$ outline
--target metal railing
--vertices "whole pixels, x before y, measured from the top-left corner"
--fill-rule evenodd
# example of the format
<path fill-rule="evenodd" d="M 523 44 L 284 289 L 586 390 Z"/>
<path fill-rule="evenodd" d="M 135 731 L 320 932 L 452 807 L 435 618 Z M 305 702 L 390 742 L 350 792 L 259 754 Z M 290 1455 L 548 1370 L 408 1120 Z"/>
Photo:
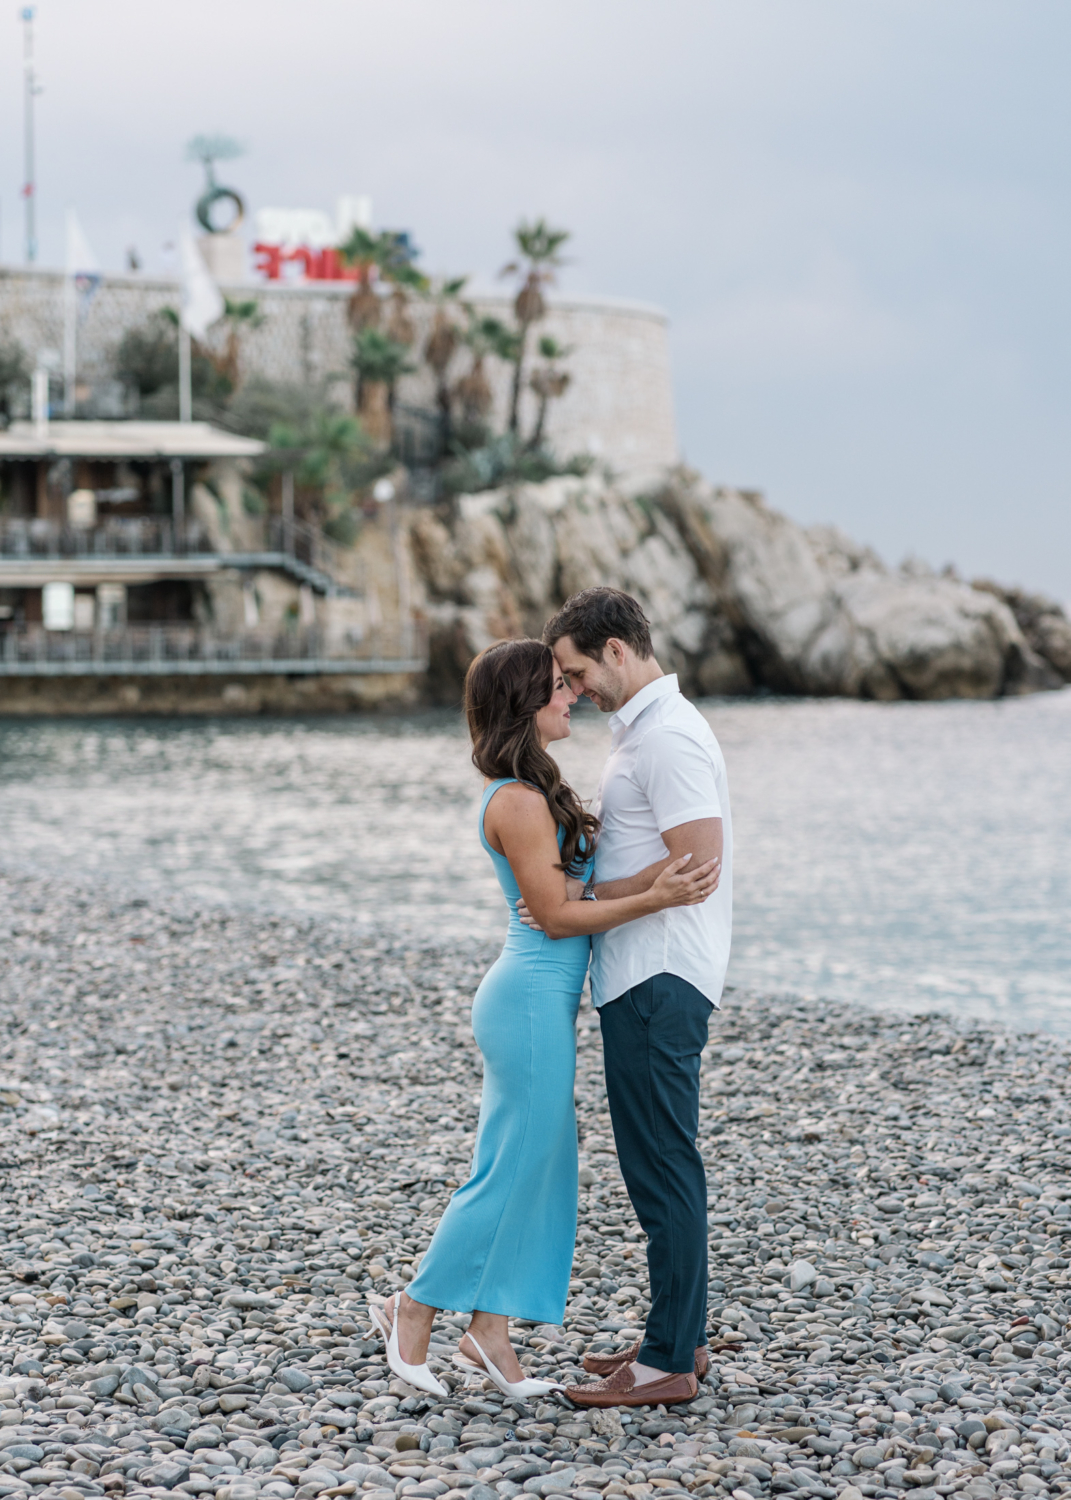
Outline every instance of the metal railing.
<path fill-rule="evenodd" d="M 421 621 L 414 620 L 391 629 L 375 628 L 360 636 L 351 631 L 346 637 L 328 636 L 316 626 L 296 626 L 277 635 L 255 630 L 224 637 L 204 627 L 183 624 L 133 625 L 117 629 L 90 631 L 55 631 L 36 626 L 11 625 L 0 629 L 0 676 L 259 674 L 419 672 L 427 666 L 426 634 Z"/>
<path fill-rule="evenodd" d="M 190 520 L 177 530 L 170 518 L 151 516 L 106 518 L 92 527 L 82 527 L 47 519 L 0 518 L 0 558 L 30 560 L 201 555 L 215 552 L 206 530 L 195 520 Z"/>
<path fill-rule="evenodd" d="M 268 518 L 266 526 L 266 550 L 281 553 L 333 577 L 339 574 L 341 567 L 340 548 L 317 528 L 302 522 L 273 516 Z"/>
<path fill-rule="evenodd" d="M 279 567 L 326 589 L 344 573 L 341 550 L 316 527 L 291 519 L 270 516 L 260 525 L 261 539 L 253 548 L 221 548 L 195 518 L 176 527 L 170 518 L 147 516 L 107 519 L 87 528 L 47 519 L 0 518 L 0 561 L 38 563 L 51 561 L 84 563 L 164 559 L 217 558 L 233 566 Z"/>
<path fill-rule="evenodd" d="M 107 518 L 90 527 L 75 526 L 49 519 L 29 518 L 0 518 L 0 557 L 31 559 L 160 556 L 224 553 L 210 538 L 207 531 L 196 519 L 190 519 L 177 529 L 171 518 L 152 516 Z M 324 571 L 337 570 L 340 550 L 317 528 L 299 521 L 270 516 L 264 525 L 264 544 L 251 549 L 257 551 L 277 551 Z"/>

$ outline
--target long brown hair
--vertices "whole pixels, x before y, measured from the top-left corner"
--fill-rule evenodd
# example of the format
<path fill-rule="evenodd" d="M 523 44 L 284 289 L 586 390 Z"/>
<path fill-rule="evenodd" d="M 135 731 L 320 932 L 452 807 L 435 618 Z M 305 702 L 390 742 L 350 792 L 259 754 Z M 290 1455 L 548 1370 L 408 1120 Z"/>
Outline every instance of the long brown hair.
<path fill-rule="evenodd" d="M 558 826 L 563 830 L 561 867 L 570 875 L 579 875 L 595 847 L 599 821 L 584 809 L 573 789 L 563 781 L 556 761 L 540 746 L 535 715 L 551 701 L 557 667 L 551 648 L 533 639 L 500 641 L 476 657 L 470 665 L 465 680 L 465 707 L 472 743 L 472 764 L 491 781 L 511 776 L 543 792 Z"/>

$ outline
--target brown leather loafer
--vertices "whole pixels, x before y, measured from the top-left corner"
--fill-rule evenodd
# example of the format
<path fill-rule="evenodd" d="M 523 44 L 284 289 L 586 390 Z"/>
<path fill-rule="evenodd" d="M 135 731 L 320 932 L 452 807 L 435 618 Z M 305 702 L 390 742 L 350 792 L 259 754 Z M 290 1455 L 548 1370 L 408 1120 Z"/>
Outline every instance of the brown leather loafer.
<path fill-rule="evenodd" d="M 641 1343 L 638 1339 L 634 1344 L 611 1355 L 603 1356 L 588 1354 L 583 1358 L 583 1368 L 589 1373 L 604 1377 L 610 1375 L 623 1364 L 630 1364 L 638 1358 Z M 695 1350 L 694 1371 L 697 1380 L 704 1379 L 709 1369 L 709 1345 L 701 1345 Z"/>
<path fill-rule="evenodd" d="M 567 1386 L 564 1393 L 573 1404 L 580 1407 L 599 1408 L 668 1405 L 687 1402 L 695 1398 L 698 1392 L 698 1383 L 693 1372 L 667 1374 L 663 1378 L 637 1386 L 629 1364 L 621 1365 L 606 1379 L 583 1386 Z"/>

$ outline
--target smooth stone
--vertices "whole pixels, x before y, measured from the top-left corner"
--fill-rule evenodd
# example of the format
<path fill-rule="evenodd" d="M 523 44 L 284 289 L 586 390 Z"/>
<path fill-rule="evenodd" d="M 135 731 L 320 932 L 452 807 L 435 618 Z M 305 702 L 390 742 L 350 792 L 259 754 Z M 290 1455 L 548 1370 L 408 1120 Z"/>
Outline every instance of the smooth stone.
<path fill-rule="evenodd" d="M 524 1485 L 524 1491 L 544 1496 L 551 1494 L 568 1492 L 572 1487 L 578 1471 L 574 1468 L 568 1467 L 558 1472 L 533 1478 L 526 1481 Z"/>
<path fill-rule="evenodd" d="M 174 1488 L 189 1476 L 189 1466 L 173 1462 L 166 1461 L 138 1475 L 142 1482 L 154 1485 L 159 1485 L 169 1489 Z"/>
<path fill-rule="evenodd" d="M 504 1456 L 504 1448 L 499 1446 L 492 1448 L 471 1448 L 465 1450 L 465 1455 L 474 1465 L 478 1469 L 495 1466 Z"/>
<path fill-rule="evenodd" d="M 317 1484 L 322 1488 L 336 1488 L 340 1482 L 339 1474 L 335 1471 L 317 1465 L 313 1465 L 301 1473 L 302 1484 Z"/>
<path fill-rule="evenodd" d="M 797 1293 L 812 1283 L 817 1279 L 818 1273 L 813 1264 L 806 1260 L 801 1259 L 792 1262 L 788 1273 L 790 1290 Z"/>

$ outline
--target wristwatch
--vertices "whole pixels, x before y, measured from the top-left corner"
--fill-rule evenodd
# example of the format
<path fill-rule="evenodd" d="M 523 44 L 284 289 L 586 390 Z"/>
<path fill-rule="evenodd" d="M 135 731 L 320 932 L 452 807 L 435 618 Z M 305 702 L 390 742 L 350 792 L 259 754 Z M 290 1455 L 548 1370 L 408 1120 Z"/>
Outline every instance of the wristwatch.
<path fill-rule="evenodd" d="M 589 901 L 597 901 L 597 896 L 594 889 L 595 883 L 594 876 L 585 885 L 584 891 L 581 899 Z"/>

